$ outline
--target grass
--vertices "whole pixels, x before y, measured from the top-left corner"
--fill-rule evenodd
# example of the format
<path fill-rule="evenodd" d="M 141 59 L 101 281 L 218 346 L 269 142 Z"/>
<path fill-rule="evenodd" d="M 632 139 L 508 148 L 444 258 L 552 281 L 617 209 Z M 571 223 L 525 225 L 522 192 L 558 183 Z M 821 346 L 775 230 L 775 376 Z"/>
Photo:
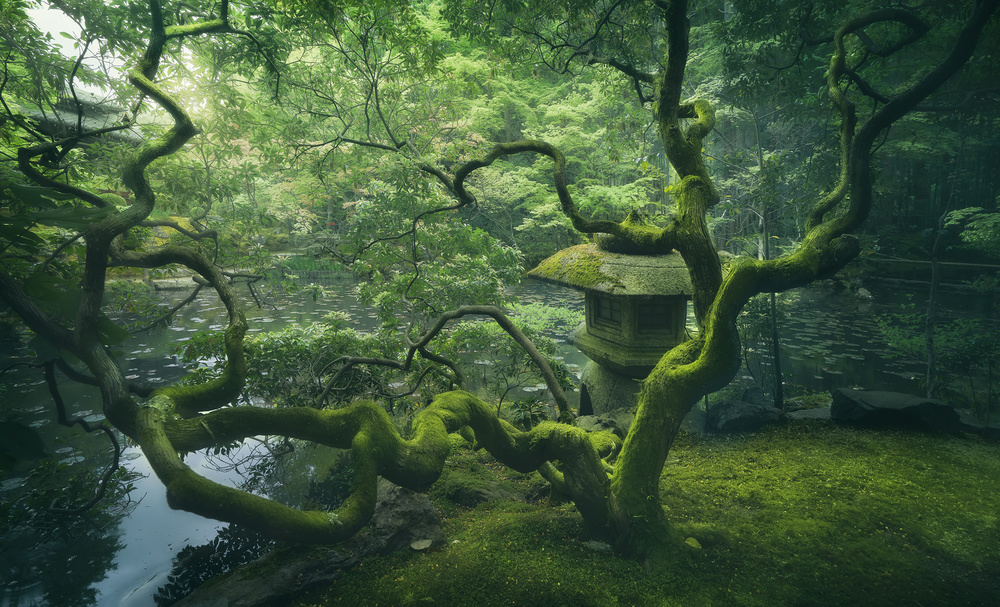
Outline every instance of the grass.
<path fill-rule="evenodd" d="M 450 544 L 438 551 L 422 553 L 407 551 L 367 561 L 335 583 L 298 599 L 296 607 L 339 605 L 558 605 L 727 606 L 1000 606 L 1000 445 L 969 437 L 930 436 L 912 433 L 853 430 L 814 420 L 803 420 L 764 432 L 733 437 L 681 435 L 662 476 L 661 491 L 666 514 L 683 536 L 696 539 L 701 549 L 681 545 L 666 574 L 646 574 L 639 563 L 587 546 L 578 513 L 570 506 L 557 507 L 504 500 L 484 503 L 470 509 L 442 503 Z M 466 452 L 455 457 L 454 467 L 468 474 L 492 475 L 488 456 Z M 532 477 L 512 475 L 502 482 L 532 485 Z"/>

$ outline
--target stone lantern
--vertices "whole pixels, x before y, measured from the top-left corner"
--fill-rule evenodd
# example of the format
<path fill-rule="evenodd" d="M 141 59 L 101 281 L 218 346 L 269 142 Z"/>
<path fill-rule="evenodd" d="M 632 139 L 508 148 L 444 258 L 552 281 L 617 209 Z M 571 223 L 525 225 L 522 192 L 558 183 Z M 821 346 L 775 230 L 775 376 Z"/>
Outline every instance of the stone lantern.
<path fill-rule="evenodd" d="M 573 334 L 573 344 L 591 359 L 581 377 L 580 415 L 601 414 L 634 407 L 639 380 L 646 377 L 665 352 L 686 339 L 687 303 L 692 293 L 689 273 L 680 254 L 644 255 L 614 253 L 603 250 L 596 244 L 582 244 L 565 249 L 549 257 L 528 273 L 529 277 L 583 291 L 585 296 L 585 321 Z"/>

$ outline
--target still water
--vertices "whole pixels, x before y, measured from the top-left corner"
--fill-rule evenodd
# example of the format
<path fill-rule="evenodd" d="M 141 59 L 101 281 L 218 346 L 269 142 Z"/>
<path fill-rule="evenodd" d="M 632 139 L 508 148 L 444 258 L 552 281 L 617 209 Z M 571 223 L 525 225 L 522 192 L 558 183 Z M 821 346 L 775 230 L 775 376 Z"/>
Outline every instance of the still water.
<path fill-rule="evenodd" d="M 205 544 L 225 525 L 166 507 L 165 492 L 136 448 L 125 449 L 125 465 L 139 475 L 131 495 L 101 514 L 70 518 L 57 529 L 20 529 L 0 539 L 0 607 L 82 607 L 89 606 L 153 607 L 157 589 L 165 584 L 175 556 L 184 546 Z M 788 320 L 781 325 L 786 380 L 823 392 L 842 385 L 858 385 L 873 389 L 917 390 L 918 363 L 891 361 L 874 323 L 875 315 L 894 305 L 888 294 L 876 294 L 875 301 L 861 300 L 849 293 L 834 294 L 802 290 Z M 63 463 L 99 471 L 111 460 L 106 438 L 55 425 L 50 398 L 39 371 L 19 367 L 0 378 L 2 405 L 0 420 L 17 422 L 34 428 L 44 437 L 46 453 L 57 455 Z M 199 330 L 222 329 L 223 307 L 210 295 L 189 306 L 173 325 L 157 333 L 136 335 L 124 348 L 123 358 L 130 378 L 162 384 L 178 377 L 184 372 L 171 350 Z M 248 310 L 252 331 L 266 331 L 316 321 L 333 308 L 348 312 L 359 330 L 369 329 L 376 323 L 375 314 L 356 303 L 348 282 L 328 286 L 333 296 L 315 302 L 305 297 L 284 302 L 272 309 Z M 582 310 L 583 298 L 577 292 L 531 281 L 516 289 L 519 301 Z M 100 420 L 100 401 L 96 390 L 64 380 L 61 388 L 70 410 L 91 420 Z M 216 481 L 237 485 L 236 480 L 217 470 L 203 454 L 190 454 L 185 462 Z M 587 359 L 566 341 L 571 327 L 564 327 L 559 351 L 572 371 L 578 375 Z M 15 470 L 0 483 L 0 498 L 7 500 L 18 494 L 28 470 Z M 3 354 L 2 368 L 17 360 L 15 354 Z"/>

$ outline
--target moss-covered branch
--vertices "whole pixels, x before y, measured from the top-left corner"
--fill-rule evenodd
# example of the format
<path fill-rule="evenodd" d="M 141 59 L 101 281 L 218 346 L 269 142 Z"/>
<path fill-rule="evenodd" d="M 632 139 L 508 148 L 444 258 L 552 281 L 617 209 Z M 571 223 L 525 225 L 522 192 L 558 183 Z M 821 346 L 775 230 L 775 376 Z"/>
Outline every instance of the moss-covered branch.
<path fill-rule="evenodd" d="M 90 224 L 84 231 L 85 253 L 80 299 L 72 327 L 65 327 L 44 314 L 16 289 L 9 289 L 10 299 L 30 322 L 38 334 L 81 359 L 88 367 L 102 391 L 105 416 L 130 437 L 136 432 L 138 408 L 132 399 L 129 386 L 115 360 L 102 341 L 99 323 L 107 270 L 112 257 L 146 267 L 153 267 L 167 263 L 183 263 L 201 274 L 216 288 L 229 310 L 230 322 L 226 337 L 227 351 L 230 359 L 225 376 L 203 387 L 197 398 L 191 398 L 193 388 L 186 388 L 174 394 L 180 407 L 194 411 L 201 407 L 217 406 L 238 394 L 245 374 L 245 365 L 242 361 L 242 338 L 246 325 L 235 298 L 223 276 L 202 257 L 190 251 L 168 248 L 154 254 L 124 253 L 117 242 L 118 236 L 147 218 L 154 208 L 155 196 L 144 173 L 151 163 L 180 149 L 197 131 L 190 117 L 169 93 L 154 81 L 165 45 L 170 39 L 231 30 L 227 21 L 228 1 L 221 4 L 221 17 L 181 28 L 164 28 L 161 1 L 151 0 L 149 4 L 151 21 L 150 39 L 143 57 L 129 76 L 129 80 L 145 97 L 153 100 L 169 113 L 175 123 L 165 133 L 135 149 L 123 164 L 123 181 L 136 195 L 131 205 Z M 30 166 L 31 159 L 45 149 L 74 142 L 70 139 L 19 150 L 19 161 L 26 175 L 43 185 L 52 184 Z M 56 188 L 98 207 L 111 207 L 109 203 L 98 195 L 60 183 Z"/>
<path fill-rule="evenodd" d="M 618 442 L 608 433 L 589 433 L 570 425 L 546 422 L 524 433 L 497 417 L 491 407 L 470 393 L 458 391 L 441 394 L 414 419 L 412 439 L 402 440 L 385 411 L 373 402 L 361 402 L 336 411 L 307 408 L 272 409 L 247 407 L 221 409 L 190 420 L 172 416 L 170 398 L 154 397 L 140 415 L 139 443 L 155 471 L 167 488 L 170 506 L 220 520 L 245 523 L 275 538 L 306 543 L 333 543 L 350 537 L 369 519 L 374 509 L 375 485 L 378 475 L 413 490 L 425 490 L 438 478 L 450 449 L 449 434 L 468 429 L 474 434 L 475 441 L 506 465 L 521 472 L 533 471 L 549 461 L 559 462 L 567 494 L 574 500 L 592 531 L 606 535 L 608 474 L 602 458 L 614 454 Z M 190 470 L 176 454 L 261 434 L 288 436 L 352 450 L 356 470 L 351 497 L 335 512 L 303 512 L 211 482 Z"/>
<path fill-rule="evenodd" d="M 813 207 L 807 221 L 808 239 L 832 239 L 856 229 L 864 222 L 872 208 L 871 166 L 870 159 L 874 142 L 883 131 L 915 108 L 968 62 L 990 18 L 997 10 L 998 0 L 984 0 L 977 3 L 948 55 L 930 71 L 891 99 L 864 122 L 855 135 L 856 118 L 854 104 L 847 99 L 840 82 L 848 73 L 844 41 L 847 36 L 875 23 L 894 22 L 910 27 L 910 32 L 897 43 L 884 49 L 885 53 L 895 52 L 923 36 L 930 28 L 910 12 L 902 9 L 887 9 L 852 19 L 846 22 L 833 37 L 834 50 L 827 79 L 830 97 L 841 116 L 841 173 L 836 188 Z M 816 231 L 828 213 L 850 193 L 848 210 L 841 216 L 828 222 L 829 229 Z"/>
<path fill-rule="evenodd" d="M 243 341 L 248 325 L 238 298 L 234 290 L 219 268 L 215 267 L 208 259 L 196 251 L 176 245 L 169 245 L 147 252 L 128 251 L 118 248 L 114 249 L 114 262 L 123 265 L 152 268 L 175 264 L 182 265 L 196 272 L 216 291 L 227 310 L 228 322 L 224 338 L 224 347 L 227 362 L 222 374 L 213 380 L 191 385 L 172 385 L 159 389 L 154 393 L 172 398 L 177 412 L 187 416 L 226 405 L 238 397 L 245 383 L 247 366 L 243 345 Z"/>
<path fill-rule="evenodd" d="M 553 160 L 553 181 L 563 214 L 570 220 L 575 230 L 585 234 L 607 234 L 652 252 L 669 252 L 676 244 L 676 237 L 672 225 L 665 228 L 655 228 L 634 220 L 634 216 L 625 217 L 621 222 L 602 220 L 589 220 L 582 216 L 568 189 L 566 178 L 566 163 L 564 155 L 553 145 L 543 141 L 533 140 L 524 140 L 515 142 L 499 144 L 484 158 L 470 161 L 458 169 L 454 181 L 454 191 L 463 204 L 469 204 L 476 199 L 465 189 L 465 179 L 475 170 L 489 166 L 500 158 L 517 153 L 530 152 L 546 155 Z"/>
<path fill-rule="evenodd" d="M 526 335 L 498 308 L 494 306 L 471 306 L 460 306 L 460 308 L 442 314 L 432 326 L 415 343 L 411 345 L 404 364 L 408 367 L 413 357 L 414 353 L 423 348 L 441 331 L 448 322 L 469 315 L 482 315 L 491 317 L 527 353 L 541 373 L 546 384 L 556 403 L 561 421 L 568 422 L 572 421 L 572 416 L 567 399 L 557 378 L 548 361 Z"/>

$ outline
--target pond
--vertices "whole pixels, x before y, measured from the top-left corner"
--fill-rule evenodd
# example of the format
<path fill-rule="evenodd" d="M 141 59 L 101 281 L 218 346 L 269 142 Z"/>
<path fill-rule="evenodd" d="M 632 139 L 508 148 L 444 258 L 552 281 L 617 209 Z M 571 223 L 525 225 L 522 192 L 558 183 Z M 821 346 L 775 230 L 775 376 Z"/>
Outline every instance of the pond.
<path fill-rule="evenodd" d="M 175 557 L 186 546 L 208 543 L 226 525 L 167 507 L 163 488 L 136 447 L 125 448 L 125 465 L 138 475 L 130 496 L 102 511 L 40 528 L 24 528 L 0 540 L 0 607 L 82 607 L 90 605 L 133 607 L 153 607 L 157 589 L 165 585 Z M 898 306 L 897 293 L 875 293 L 874 301 L 864 301 L 851 294 L 802 290 L 788 320 L 781 325 L 785 379 L 821 392 L 843 385 L 916 391 L 921 365 L 892 361 L 873 321 L 878 312 Z M 0 419 L 30 426 L 42 435 L 47 453 L 56 454 L 67 469 L 100 471 L 110 460 L 107 438 L 55 425 L 50 396 L 38 370 L 18 367 L 0 377 L 3 402 Z M 188 340 L 195 331 L 220 328 L 224 311 L 216 298 L 210 296 L 193 303 L 167 330 L 134 336 L 123 350 L 128 377 L 160 384 L 180 376 L 184 372 L 171 347 Z M 315 302 L 305 297 L 282 302 L 273 309 L 248 310 L 252 331 L 266 331 L 316 321 L 333 308 L 349 312 L 359 331 L 372 328 L 376 316 L 352 298 L 350 282 L 326 284 L 333 296 Z M 516 288 L 518 301 L 582 310 L 583 298 L 578 292 L 530 281 Z M 63 380 L 60 387 L 71 410 L 93 421 L 101 419 L 97 390 Z M 232 475 L 220 472 L 204 454 L 190 454 L 185 462 L 218 482 L 237 484 Z M 588 360 L 568 342 L 569 327 L 563 327 L 559 353 L 577 376 Z M 16 470 L 0 484 L 0 497 L 7 501 L 18 495 L 28 470 Z M 7 347 L 0 368 L 21 360 Z M 578 401 L 578 394 L 569 394 L 572 403 Z"/>

